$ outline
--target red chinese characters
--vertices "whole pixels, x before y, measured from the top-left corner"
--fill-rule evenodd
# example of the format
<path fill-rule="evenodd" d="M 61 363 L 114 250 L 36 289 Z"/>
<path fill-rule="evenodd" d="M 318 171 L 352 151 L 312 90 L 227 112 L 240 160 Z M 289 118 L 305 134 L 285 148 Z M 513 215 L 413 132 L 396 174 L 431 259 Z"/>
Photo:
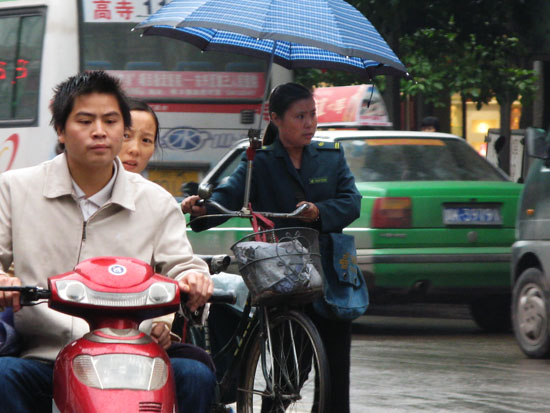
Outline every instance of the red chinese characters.
<path fill-rule="evenodd" d="M 116 7 L 116 12 L 122 17 L 127 20 L 131 20 L 130 19 L 134 10 L 133 4 L 129 1 L 122 0 L 117 2 Z"/>
<path fill-rule="evenodd" d="M 94 11 L 94 19 L 102 19 L 111 20 L 111 12 L 110 8 L 111 0 L 97 0 L 93 2 L 96 6 L 95 10 Z"/>
<path fill-rule="evenodd" d="M 94 0 L 93 3 L 95 4 L 94 15 L 94 20 L 113 20 L 113 11 L 121 18 L 126 20 L 130 20 L 134 12 L 135 6 L 131 1 L 125 0 L 120 0 L 116 1 L 110 0 Z"/>

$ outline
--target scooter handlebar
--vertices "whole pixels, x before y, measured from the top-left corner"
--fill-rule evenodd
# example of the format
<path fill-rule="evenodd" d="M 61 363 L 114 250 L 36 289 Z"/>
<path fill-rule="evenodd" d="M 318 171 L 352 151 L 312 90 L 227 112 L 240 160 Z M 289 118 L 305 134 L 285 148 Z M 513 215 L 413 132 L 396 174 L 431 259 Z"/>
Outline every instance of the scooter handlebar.
<path fill-rule="evenodd" d="M 0 291 L 19 292 L 20 294 L 20 302 L 22 306 L 27 306 L 34 305 L 44 299 L 49 299 L 51 295 L 51 290 L 36 286 L 1 286 Z"/>
<path fill-rule="evenodd" d="M 20 292 L 20 301 L 22 306 L 27 306 L 36 304 L 42 300 L 51 298 L 51 290 L 35 286 L 0 286 L 0 291 Z M 236 301 L 236 294 L 232 291 L 227 291 L 219 289 L 214 289 L 213 293 L 209 300 L 210 303 L 225 303 L 234 304 Z M 182 301 L 185 302 L 187 298 L 186 295 L 182 295 Z"/>

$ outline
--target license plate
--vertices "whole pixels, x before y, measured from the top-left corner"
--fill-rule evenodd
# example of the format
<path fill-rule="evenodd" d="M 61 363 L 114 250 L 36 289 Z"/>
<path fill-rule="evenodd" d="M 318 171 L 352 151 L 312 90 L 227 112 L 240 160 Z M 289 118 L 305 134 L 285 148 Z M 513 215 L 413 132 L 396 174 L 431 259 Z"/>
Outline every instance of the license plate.
<path fill-rule="evenodd" d="M 499 207 L 492 207 L 454 206 L 452 207 L 448 206 L 444 208 L 443 215 L 443 223 L 446 225 L 502 225 L 502 218 Z"/>

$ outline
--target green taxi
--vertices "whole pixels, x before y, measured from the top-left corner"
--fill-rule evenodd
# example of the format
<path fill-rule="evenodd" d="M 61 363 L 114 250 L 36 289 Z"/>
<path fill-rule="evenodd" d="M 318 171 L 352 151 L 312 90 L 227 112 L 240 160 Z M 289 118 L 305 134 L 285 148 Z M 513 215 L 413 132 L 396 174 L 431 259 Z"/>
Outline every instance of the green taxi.
<path fill-rule="evenodd" d="M 514 227 L 518 200 L 522 185 L 510 181 L 508 177 L 476 152 L 461 138 L 450 134 L 401 131 L 318 131 L 314 139 L 340 142 L 362 197 L 361 216 L 344 231 L 355 236 L 359 263 L 368 284 L 371 302 L 377 305 L 408 302 L 439 302 L 469 304 L 474 320 L 483 328 L 489 330 L 502 330 L 510 328 L 510 248 L 514 240 Z M 189 232 L 189 237 L 196 252 L 202 254 L 229 253 L 232 244 L 252 231 L 246 219 L 233 218 L 220 226 L 201 233 Z M 235 146 L 204 179 L 202 183 L 218 184 L 233 172 L 248 144 L 245 140 Z"/>

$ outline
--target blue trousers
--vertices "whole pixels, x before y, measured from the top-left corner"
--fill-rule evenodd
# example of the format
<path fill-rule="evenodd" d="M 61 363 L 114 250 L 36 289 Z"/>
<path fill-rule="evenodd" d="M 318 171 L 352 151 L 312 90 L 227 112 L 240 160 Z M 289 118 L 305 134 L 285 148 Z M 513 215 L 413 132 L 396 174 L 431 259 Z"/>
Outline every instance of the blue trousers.
<path fill-rule="evenodd" d="M 0 357 L 0 413 L 51 413 L 52 405 L 53 363 L 44 363 L 34 360 L 11 357 Z M 180 413 L 184 412 L 191 413 L 209 412 L 214 395 L 214 391 L 216 383 L 215 374 L 204 364 L 195 360 L 180 358 L 171 358 L 176 383 L 178 404 Z"/>

